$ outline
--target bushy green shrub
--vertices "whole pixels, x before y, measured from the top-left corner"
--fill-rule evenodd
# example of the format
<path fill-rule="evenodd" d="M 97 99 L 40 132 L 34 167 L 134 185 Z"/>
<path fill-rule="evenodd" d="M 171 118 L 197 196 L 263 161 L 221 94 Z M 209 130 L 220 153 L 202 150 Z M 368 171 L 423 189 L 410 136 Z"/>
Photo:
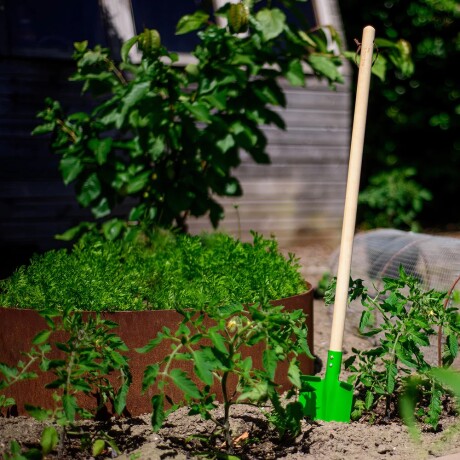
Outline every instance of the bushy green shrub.
<path fill-rule="evenodd" d="M 361 192 L 359 197 L 359 201 L 361 208 L 361 212 L 364 222 L 361 226 L 365 229 L 382 227 L 387 228 L 396 228 L 404 230 L 420 231 L 420 225 L 417 219 L 425 204 L 432 199 L 431 193 L 420 185 L 414 179 L 416 172 L 414 168 L 403 168 L 390 171 L 385 171 L 373 176 L 370 180 L 370 185 Z"/>
<path fill-rule="evenodd" d="M 341 50 L 340 36 L 331 26 L 311 28 L 296 10 L 296 1 L 282 0 L 260 7 L 249 2 L 224 5 L 213 18 L 201 9 L 180 19 L 175 34 L 197 33 L 198 43 L 192 54 L 194 61 L 185 67 L 178 64 L 178 56 L 162 46 L 159 31 L 146 29 L 123 44 L 121 63 L 113 61 L 108 50 L 97 46 L 91 50 L 86 41 L 75 44 L 76 73 L 70 79 L 82 84 L 82 90 L 93 103 L 93 109 L 68 114 L 58 101 L 47 99 L 45 108 L 38 115 L 42 123 L 34 129 L 33 134 L 51 134 L 51 148 L 60 158 L 59 166 L 65 184 L 74 184 L 79 205 L 90 209 L 107 238 L 132 238 L 134 234 L 152 226 L 187 230 L 187 218 L 207 215 L 215 228 L 224 216 L 218 197 L 238 197 L 244 193 L 235 173 L 244 152 L 257 164 L 270 163 L 264 126 L 270 125 L 285 130 L 285 122 L 273 108 L 286 106 L 286 94 L 279 81 L 286 79 L 292 86 L 306 86 L 304 67 L 308 66 L 316 77 L 328 81 L 331 87 L 344 82 L 340 69 L 344 58 L 355 59 L 355 52 L 335 53 L 334 49 Z M 387 41 L 377 44 L 382 52 L 372 70 L 383 79 L 387 65 L 409 66 L 409 47 Z M 81 224 L 60 236 L 69 240 L 87 231 L 88 224 Z M 130 62 L 129 51 L 136 45 L 142 56 L 139 63 Z M 114 217 L 114 210 L 122 202 L 128 211 L 124 216 Z M 228 21 L 228 27 L 221 27 L 213 21 L 217 16 Z M 283 10 L 289 11 L 296 20 L 290 20 Z"/>
<path fill-rule="evenodd" d="M 203 308 L 208 305 L 217 305 L 230 302 L 255 302 L 262 298 L 275 299 L 297 294 L 305 291 L 305 284 L 298 269 L 300 265 L 291 253 L 287 259 L 280 253 L 276 241 L 254 234 L 253 244 L 242 242 L 222 233 L 194 236 L 164 232 L 158 232 L 147 242 L 102 241 L 89 236 L 82 239 L 70 250 L 55 250 L 33 257 L 29 265 L 20 267 L 12 276 L 0 283 L 0 305 L 27 308 L 54 308 L 58 310 L 68 307 L 84 310 L 107 311 L 122 310 Z"/>

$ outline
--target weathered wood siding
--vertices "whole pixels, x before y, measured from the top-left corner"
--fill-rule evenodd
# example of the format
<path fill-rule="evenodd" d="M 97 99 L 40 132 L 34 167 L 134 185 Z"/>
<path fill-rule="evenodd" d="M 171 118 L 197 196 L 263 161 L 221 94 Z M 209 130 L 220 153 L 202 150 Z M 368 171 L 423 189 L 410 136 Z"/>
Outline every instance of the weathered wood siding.
<path fill-rule="evenodd" d="M 63 245 L 54 239 L 55 235 L 78 223 L 82 219 L 89 219 L 89 213 L 78 206 L 72 188 L 64 186 L 58 168 L 58 158 L 50 152 L 48 139 L 43 136 L 31 136 L 31 131 L 37 124 L 36 113 L 44 107 L 44 99 L 49 96 L 64 102 L 65 107 L 74 110 L 82 104 L 78 86 L 66 81 L 73 70 L 73 63 L 60 60 L 22 59 L 4 59 L 0 60 L 0 256 L 0 276 L 4 276 L 19 263 L 25 263 L 34 252 L 39 252 Z"/>
<path fill-rule="evenodd" d="M 251 238 L 249 230 L 254 230 L 267 236 L 274 234 L 282 245 L 301 244 L 313 239 L 339 240 L 342 220 L 350 137 L 350 93 L 349 84 L 339 85 L 334 92 L 327 85 L 310 77 L 305 88 L 291 88 L 285 85 L 288 103 L 287 108 L 279 112 L 287 124 L 286 132 L 270 126 L 265 129 L 269 144 L 268 151 L 273 162 L 269 165 L 258 165 L 246 157 L 236 173 L 243 187 L 244 195 L 238 199 L 222 199 L 227 215 L 220 228 L 246 240 Z M 198 219 L 190 224 L 191 231 L 211 230 L 206 219 Z"/>

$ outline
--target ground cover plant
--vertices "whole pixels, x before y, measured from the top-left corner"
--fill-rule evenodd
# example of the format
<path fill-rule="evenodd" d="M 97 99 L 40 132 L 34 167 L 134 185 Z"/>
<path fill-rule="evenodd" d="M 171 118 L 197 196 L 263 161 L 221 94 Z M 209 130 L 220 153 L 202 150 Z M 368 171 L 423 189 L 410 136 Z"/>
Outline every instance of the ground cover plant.
<path fill-rule="evenodd" d="M 18 268 L 12 276 L 0 282 L 0 305 L 25 308 L 62 310 L 68 308 L 79 310 L 106 311 L 156 309 L 196 309 L 233 302 L 251 303 L 267 298 L 273 300 L 305 292 L 307 287 L 300 273 L 298 261 L 292 253 L 287 258 L 279 252 L 277 242 L 254 233 L 252 243 L 244 243 L 226 234 L 218 233 L 195 236 L 160 231 L 143 241 L 107 241 L 90 236 L 81 239 L 70 251 L 65 249 L 55 250 L 33 257 L 29 265 Z"/>

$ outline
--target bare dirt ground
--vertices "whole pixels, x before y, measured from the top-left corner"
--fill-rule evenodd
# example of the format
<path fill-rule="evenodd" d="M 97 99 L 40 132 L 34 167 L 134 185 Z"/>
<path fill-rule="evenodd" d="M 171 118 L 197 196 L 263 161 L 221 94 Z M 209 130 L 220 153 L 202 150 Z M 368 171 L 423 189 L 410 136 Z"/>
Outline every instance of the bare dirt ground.
<path fill-rule="evenodd" d="M 242 405 L 233 407 L 231 423 L 233 434 L 236 439 L 236 458 L 251 460 L 285 459 L 290 460 L 311 459 L 346 460 L 388 459 L 401 460 L 421 460 L 446 456 L 449 460 L 460 459 L 460 421 L 454 414 L 443 417 L 440 429 L 437 433 L 423 427 L 420 441 L 416 442 L 410 437 L 405 426 L 397 421 L 374 425 L 361 421 L 348 424 L 328 422 L 303 422 L 301 434 L 292 442 L 284 444 L 278 440 L 276 434 L 258 409 Z M 152 460 L 210 458 L 222 458 L 213 453 L 204 454 L 206 449 L 202 440 L 210 437 L 213 427 L 211 423 L 202 420 L 197 416 L 187 416 L 187 408 L 182 408 L 169 416 L 163 428 L 157 433 L 153 433 L 150 427 L 150 414 L 134 418 L 115 420 L 109 425 L 99 425 L 93 422 L 85 425 L 87 430 L 105 429 L 116 441 L 122 453 L 117 454 L 109 449 L 104 453 L 106 458 L 117 458 L 121 460 L 147 459 Z M 15 417 L 11 418 L 0 418 L 0 453 L 8 448 L 10 440 L 17 439 L 26 447 L 37 445 L 43 425 L 29 418 Z M 308 247 L 290 248 L 300 259 L 306 279 L 315 286 L 328 267 L 329 258 L 335 248 L 327 245 L 313 245 Z M 314 317 L 314 330 L 315 354 L 325 362 L 328 347 L 332 313 L 321 300 L 315 300 Z M 365 339 L 358 335 L 356 325 L 357 318 L 348 318 L 344 343 L 344 354 L 350 353 L 352 347 L 365 348 L 368 344 Z M 68 449 L 46 457 L 66 460 L 72 458 L 76 460 L 93 457 Z M 222 409 L 218 407 L 216 411 L 217 418 Z M 343 373 L 342 380 L 347 377 Z"/>

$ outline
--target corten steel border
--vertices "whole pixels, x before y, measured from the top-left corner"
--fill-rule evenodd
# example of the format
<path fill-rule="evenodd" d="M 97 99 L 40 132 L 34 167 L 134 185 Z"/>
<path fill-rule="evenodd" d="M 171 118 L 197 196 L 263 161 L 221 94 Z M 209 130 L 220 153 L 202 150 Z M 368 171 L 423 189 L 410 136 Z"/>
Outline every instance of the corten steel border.
<path fill-rule="evenodd" d="M 126 414 L 133 416 L 151 412 L 151 398 L 155 392 L 152 388 L 142 395 L 141 388 L 143 373 L 147 365 L 160 361 L 164 356 L 170 353 L 169 343 L 164 343 L 145 355 L 134 350 L 145 345 L 165 326 L 174 331 L 183 317 L 174 310 L 151 310 L 147 311 L 126 311 L 103 313 L 103 318 L 116 322 L 119 326 L 112 330 L 125 342 L 129 349 L 127 354 L 133 379 L 127 398 Z M 20 359 L 26 360 L 22 353 L 30 350 L 32 338 L 40 331 L 46 328 L 45 320 L 35 310 L 10 308 L 0 308 L 0 361 L 14 367 Z M 53 408 L 52 390 L 43 388 L 53 378 L 52 374 L 38 371 L 38 378 L 19 382 L 4 390 L 4 395 L 15 398 L 16 404 L 9 412 L 13 415 L 27 415 L 23 405 L 29 404 L 46 408 Z M 304 293 L 288 298 L 272 301 L 272 305 L 283 305 L 288 311 L 302 309 L 307 316 L 308 344 L 313 354 L 313 288 L 307 284 L 308 290 Z M 275 381 L 285 390 L 291 386 L 287 377 L 288 363 L 279 363 Z M 262 368 L 262 347 L 256 346 L 250 349 L 254 367 Z M 313 361 L 303 355 L 300 360 L 302 374 L 312 374 L 314 370 Z M 84 408 L 95 408 L 95 399 L 83 396 L 79 401 Z M 175 402 L 181 399 L 182 394 L 172 384 L 168 393 Z M 192 371 L 192 363 L 180 361 L 173 366 L 187 371 Z M 216 386 L 217 399 L 222 401 L 222 394 Z M 52 335 L 51 342 L 66 338 Z M 108 408 L 109 414 L 113 408 Z"/>

